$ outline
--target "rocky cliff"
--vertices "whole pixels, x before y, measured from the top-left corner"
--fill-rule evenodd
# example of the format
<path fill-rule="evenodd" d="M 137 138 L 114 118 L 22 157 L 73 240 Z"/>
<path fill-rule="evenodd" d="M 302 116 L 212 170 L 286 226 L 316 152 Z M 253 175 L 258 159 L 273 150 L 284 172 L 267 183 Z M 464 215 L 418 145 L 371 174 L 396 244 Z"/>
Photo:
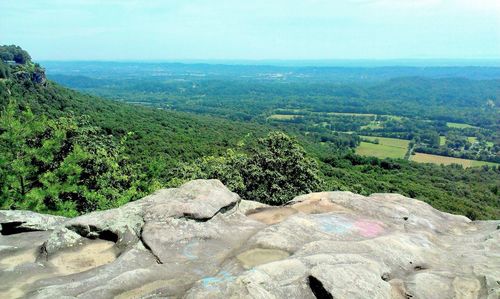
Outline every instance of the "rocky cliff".
<path fill-rule="evenodd" d="M 243 201 L 217 180 L 200 180 L 190 182 L 177 189 L 165 189 L 117 209 L 93 213 L 72 219 L 38 214 L 25 211 L 0 211 L 1 234 L 0 239 L 0 298 L 7 298 L 199 298 L 473 298 L 498 298 L 500 294 L 500 221 L 471 221 L 464 217 L 439 212 L 423 202 L 394 194 L 376 194 L 366 197 L 346 192 L 330 192 L 316 193 L 297 197 L 285 207 L 269 207 L 255 202 Z"/>
<path fill-rule="evenodd" d="M 13 74 L 13 78 L 22 82 L 26 81 L 30 81 L 34 84 L 39 84 L 44 85 L 47 81 L 44 69 L 39 67 L 35 67 L 34 66 L 32 70 L 26 70 L 26 68 L 24 67 L 19 67 L 18 70 L 14 70 L 12 76 Z"/>

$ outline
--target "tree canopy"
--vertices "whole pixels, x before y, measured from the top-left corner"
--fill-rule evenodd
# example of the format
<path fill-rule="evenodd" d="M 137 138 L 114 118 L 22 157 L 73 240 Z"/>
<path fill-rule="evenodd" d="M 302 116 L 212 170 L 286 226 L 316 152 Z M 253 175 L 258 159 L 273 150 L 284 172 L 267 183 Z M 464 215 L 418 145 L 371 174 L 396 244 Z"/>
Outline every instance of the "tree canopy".
<path fill-rule="evenodd" d="M 24 50 L 20 47 L 15 45 L 4 45 L 0 46 L 0 59 L 3 61 L 14 61 L 19 64 L 25 64 L 29 62 L 31 62 L 31 57 L 28 52 Z"/>
<path fill-rule="evenodd" d="M 298 195 L 320 190 L 322 185 L 318 165 L 294 139 L 282 132 L 271 132 L 267 137 L 259 139 L 258 145 L 251 148 L 247 154 L 233 150 L 229 150 L 223 155 L 219 157 L 210 156 L 199 159 L 193 163 L 185 165 L 176 171 L 172 180 L 172 184 L 188 180 L 200 178 L 212 178 L 219 179 L 234 191 L 241 195 L 245 199 L 257 201 L 273 205 L 279 205 L 284 204 Z"/>
<path fill-rule="evenodd" d="M 123 147 L 112 139 L 104 135 L 100 129 L 89 125 L 85 118 L 69 116 L 50 120 L 42 116 L 35 116 L 30 109 L 19 110 L 17 104 L 11 101 L 0 114 L 0 150 L 2 154 L 0 160 L 0 208 L 25 209 L 69 215 L 117 206 L 145 194 L 139 185 L 137 176 L 132 170 L 123 151 Z"/>

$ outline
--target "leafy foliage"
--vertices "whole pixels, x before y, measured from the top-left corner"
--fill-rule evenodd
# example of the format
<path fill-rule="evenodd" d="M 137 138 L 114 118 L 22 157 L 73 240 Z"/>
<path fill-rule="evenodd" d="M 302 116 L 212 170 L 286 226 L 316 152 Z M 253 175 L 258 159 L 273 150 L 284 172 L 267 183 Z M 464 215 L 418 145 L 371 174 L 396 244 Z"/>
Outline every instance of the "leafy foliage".
<path fill-rule="evenodd" d="M 272 132 L 265 138 L 260 138 L 258 147 L 251 148 L 249 154 L 239 153 L 229 149 L 222 157 L 205 157 L 182 167 L 176 171 L 178 176 L 171 181 L 172 186 L 187 180 L 199 178 L 212 178 L 219 179 L 231 189 L 239 194 L 244 198 L 274 205 L 284 204 L 297 195 L 319 190 L 322 184 L 319 174 L 317 163 L 307 155 L 303 148 L 292 138 L 281 132 Z"/>
<path fill-rule="evenodd" d="M 245 197 L 251 199 L 276 205 L 285 203 L 297 195 L 319 190 L 321 185 L 317 165 L 311 158 L 307 157 L 303 148 L 287 135 L 279 132 L 275 132 L 270 134 L 267 138 L 259 140 L 263 149 L 254 150 L 247 164 L 242 172 L 246 182 L 246 188 Z"/>
<path fill-rule="evenodd" d="M 10 77 L 10 70 L 9 66 L 2 61 L 0 61 L 0 79 L 5 79 Z"/>
<path fill-rule="evenodd" d="M 145 193 L 138 184 L 138 179 L 128 164 L 127 158 L 123 154 L 123 146 L 106 136 L 96 127 L 89 126 L 86 120 L 70 116 L 51 120 L 45 117 L 35 116 L 30 109 L 19 111 L 16 103 L 11 101 L 0 115 L 0 151 L 2 155 L 0 162 L 0 207 L 5 208 L 25 209 L 69 215 L 117 206 Z"/>
<path fill-rule="evenodd" d="M 14 61 L 19 64 L 25 64 L 31 61 L 31 58 L 27 51 L 23 50 L 21 47 L 14 45 L 3 45 L 1 46 L 0 47 L 0 60 L 7 61 Z"/>

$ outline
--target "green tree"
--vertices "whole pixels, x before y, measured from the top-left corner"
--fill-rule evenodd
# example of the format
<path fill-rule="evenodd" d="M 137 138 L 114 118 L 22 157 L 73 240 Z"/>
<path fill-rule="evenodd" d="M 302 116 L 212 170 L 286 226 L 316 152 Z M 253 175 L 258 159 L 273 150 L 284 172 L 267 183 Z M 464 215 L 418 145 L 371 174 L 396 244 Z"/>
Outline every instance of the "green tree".
<path fill-rule="evenodd" d="M 27 110 L 21 113 L 21 115 L 17 115 L 17 106 L 14 102 L 10 102 L 4 111 L 0 114 L 0 165 L 2 197 L 0 202 L 2 207 L 13 205 L 26 195 L 30 190 L 32 183 L 32 178 L 31 174 L 35 172 L 35 167 L 31 162 L 33 154 L 33 148 L 30 147 L 27 141 L 31 139 L 32 136 L 43 132 L 41 121 L 37 120 L 31 111 Z"/>
<path fill-rule="evenodd" d="M 0 59 L 4 61 L 13 60 L 17 63 L 22 64 L 26 64 L 26 63 L 31 61 L 31 58 L 27 51 L 23 50 L 21 47 L 14 45 L 2 45 L 4 46 L 0 46 Z"/>
<path fill-rule="evenodd" d="M 0 59 L 4 61 L 10 61 L 14 60 L 14 54 L 9 51 L 8 51 L 1 46 L 0 47 Z"/>
<path fill-rule="evenodd" d="M 265 138 L 259 140 L 261 147 L 254 150 L 242 171 L 246 187 L 245 198 L 276 205 L 285 203 L 300 194 L 308 193 L 319 190 L 322 184 L 319 174 L 318 166 L 315 161 L 307 156 L 305 150 L 293 139 L 287 135 L 281 132 L 272 132 Z"/>
<path fill-rule="evenodd" d="M 5 79 L 10 77 L 10 69 L 8 65 L 7 65 L 1 61 L 0 62 L 0 77 L 1 79 Z"/>
<path fill-rule="evenodd" d="M 29 109 L 20 112 L 16 103 L 11 101 L 0 115 L 0 173 L 1 183 L 0 207 L 4 208 L 25 209 L 43 212 L 50 212 L 72 216 L 77 214 L 94 210 L 115 207 L 137 198 L 150 191 L 147 186 L 143 186 L 123 153 L 125 140 L 117 144 L 112 137 L 104 135 L 99 128 L 90 126 L 85 118 L 78 119 L 72 116 L 50 120 L 44 117 L 35 117 Z"/>
<path fill-rule="evenodd" d="M 246 199 L 258 201 L 274 205 L 284 204 L 298 195 L 319 190 L 322 184 L 316 162 L 307 156 L 303 148 L 293 139 L 281 132 L 272 132 L 265 138 L 259 139 L 259 146 L 255 146 L 251 149 L 249 154 L 239 153 L 233 150 L 229 150 L 223 155 L 218 157 L 210 156 L 199 159 L 192 163 L 185 163 L 175 170 L 168 185 L 176 186 L 186 181 L 199 178 L 221 180 L 226 186 Z"/>
<path fill-rule="evenodd" d="M 242 170 L 247 166 L 248 158 L 246 154 L 236 152 L 232 149 L 228 149 L 223 155 L 215 157 L 216 156 L 209 156 L 200 158 L 193 162 L 187 163 L 181 163 L 180 166 L 173 170 L 170 174 L 171 179 L 167 184 L 168 187 L 174 187 L 191 180 L 196 179 L 218 179 L 231 190 L 241 195 L 245 194 L 246 188 L 245 183 L 245 179 L 242 175 Z"/>

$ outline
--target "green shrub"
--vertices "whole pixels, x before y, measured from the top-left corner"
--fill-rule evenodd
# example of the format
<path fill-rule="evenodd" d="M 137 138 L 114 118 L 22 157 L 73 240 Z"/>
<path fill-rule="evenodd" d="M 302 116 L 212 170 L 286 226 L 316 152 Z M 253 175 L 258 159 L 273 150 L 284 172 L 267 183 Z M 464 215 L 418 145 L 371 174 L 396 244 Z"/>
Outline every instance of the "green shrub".
<path fill-rule="evenodd" d="M 284 204 L 298 195 L 319 190 L 322 184 L 316 162 L 307 156 L 303 148 L 292 138 L 282 132 L 272 132 L 265 138 L 259 139 L 259 145 L 252 148 L 248 154 L 235 152 L 234 150 L 228 150 L 224 155 L 217 157 L 211 156 L 199 159 L 193 163 L 184 164 L 174 171 L 173 177 L 168 186 L 174 186 L 186 181 L 199 178 L 212 179 L 218 179 L 244 199 L 253 200 L 274 205 Z"/>

